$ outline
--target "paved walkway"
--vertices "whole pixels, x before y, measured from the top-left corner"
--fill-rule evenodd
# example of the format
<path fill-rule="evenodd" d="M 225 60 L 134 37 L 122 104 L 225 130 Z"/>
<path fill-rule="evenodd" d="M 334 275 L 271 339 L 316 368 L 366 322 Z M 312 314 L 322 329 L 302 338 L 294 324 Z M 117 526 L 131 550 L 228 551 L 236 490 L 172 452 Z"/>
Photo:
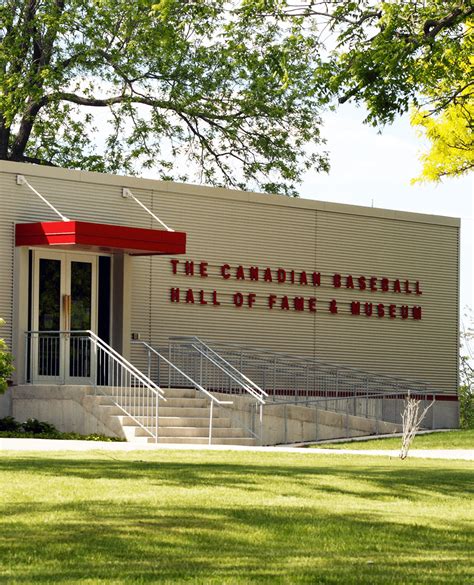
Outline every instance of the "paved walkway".
<path fill-rule="evenodd" d="M 247 446 L 213 445 L 153 444 L 142 444 L 122 442 L 111 442 L 63 440 L 30 439 L 0 438 L 0 450 L 15 451 L 88 451 L 92 450 L 119 451 L 186 450 L 240 451 L 299 453 L 310 455 L 326 454 L 339 455 L 369 455 L 391 457 L 398 457 L 400 453 L 396 450 L 337 449 L 290 447 L 253 447 Z M 474 461 L 474 449 L 462 449 L 444 450 L 438 449 L 436 450 L 410 450 L 409 457 L 424 458 L 470 460 Z"/>

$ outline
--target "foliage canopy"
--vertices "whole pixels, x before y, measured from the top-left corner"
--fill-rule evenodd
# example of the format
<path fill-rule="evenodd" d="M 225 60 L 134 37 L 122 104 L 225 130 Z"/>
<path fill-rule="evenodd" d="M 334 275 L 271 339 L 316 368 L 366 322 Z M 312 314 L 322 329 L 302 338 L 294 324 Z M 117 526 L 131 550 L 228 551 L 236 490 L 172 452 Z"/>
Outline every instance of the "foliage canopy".
<path fill-rule="evenodd" d="M 429 97 L 430 108 L 439 112 L 462 95 L 469 99 L 471 86 L 463 88 L 460 73 L 468 50 L 463 27 L 473 10 L 469 3 L 450 0 L 379 2 L 261 0 L 163 0 L 154 3 L 149 0 L 0 0 L 0 158 L 107 172 L 136 172 L 150 166 L 164 178 L 187 180 L 190 176 L 175 171 L 176 156 L 188 157 L 190 172 L 197 171 L 199 180 L 213 184 L 291 194 L 306 168 L 328 171 L 328 157 L 320 131 L 322 109 L 338 101 L 359 100 L 368 104 L 368 122 L 375 124 L 390 122 L 422 94 Z M 105 111 L 98 132 L 96 111 Z"/>

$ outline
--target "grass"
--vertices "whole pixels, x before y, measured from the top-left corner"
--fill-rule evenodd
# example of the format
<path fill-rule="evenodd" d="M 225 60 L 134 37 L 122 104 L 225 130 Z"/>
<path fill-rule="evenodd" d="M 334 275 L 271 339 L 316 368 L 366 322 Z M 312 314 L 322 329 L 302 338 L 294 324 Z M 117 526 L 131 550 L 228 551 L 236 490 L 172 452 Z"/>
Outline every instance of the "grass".
<path fill-rule="evenodd" d="M 419 435 L 415 437 L 410 449 L 474 449 L 474 430 L 457 430 L 455 431 L 449 431 Z M 311 447 L 318 448 L 350 449 L 359 450 L 371 449 L 378 450 L 400 450 L 401 442 L 401 437 L 371 439 L 366 441 L 358 441 L 334 443 L 317 443 L 319 444 Z"/>
<path fill-rule="evenodd" d="M 362 584 L 458 584 L 474 582 L 472 503 L 474 483 L 473 464 L 459 461 L 382 459 L 363 456 L 333 456 L 311 452 L 303 454 L 208 451 L 98 452 L 29 453 L 4 452 L 0 460 L 0 511 L 2 522 L 0 537 L 0 582 L 10 585 L 31 583 L 106 584 L 131 583 L 288 583 L 357 585 Z"/>

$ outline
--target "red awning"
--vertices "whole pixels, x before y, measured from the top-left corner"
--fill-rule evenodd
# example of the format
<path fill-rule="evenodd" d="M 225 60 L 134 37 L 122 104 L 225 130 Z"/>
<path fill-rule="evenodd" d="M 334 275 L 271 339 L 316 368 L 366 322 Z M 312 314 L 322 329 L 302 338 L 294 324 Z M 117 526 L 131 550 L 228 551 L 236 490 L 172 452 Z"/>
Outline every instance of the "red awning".
<path fill-rule="evenodd" d="M 15 246 L 53 247 L 57 249 L 90 251 L 111 253 L 124 252 L 133 255 L 183 254 L 186 250 L 186 233 L 93 223 L 78 221 L 72 221 L 66 222 L 61 221 L 57 222 L 45 222 L 25 224 L 17 224 L 15 232 Z"/>

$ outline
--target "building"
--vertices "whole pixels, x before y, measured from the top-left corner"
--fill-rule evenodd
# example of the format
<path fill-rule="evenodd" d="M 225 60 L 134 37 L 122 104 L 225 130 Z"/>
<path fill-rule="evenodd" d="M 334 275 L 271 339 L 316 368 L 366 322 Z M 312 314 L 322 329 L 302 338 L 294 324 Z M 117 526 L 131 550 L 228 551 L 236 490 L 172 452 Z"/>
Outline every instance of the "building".
<path fill-rule="evenodd" d="M 386 422 L 398 423 L 402 394 L 410 391 L 436 400 L 429 423 L 436 427 L 457 427 L 459 255 L 459 219 L 449 218 L 125 177 L 5 162 L 0 162 L 0 314 L 7 322 L 2 331 L 16 358 L 15 388 L 3 402 L 3 409 L 31 415 L 35 396 L 53 386 L 56 397 L 93 387 L 113 386 L 112 367 L 121 368 L 118 355 L 130 364 L 143 394 L 159 390 L 145 387 L 150 379 L 157 386 L 202 386 L 198 393 L 219 409 L 230 409 L 202 393 L 205 389 L 220 400 L 231 392 L 242 403 L 245 395 L 258 401 L 251 427 L 273 409 L 278 425 L 276 399 L 306 396 L 307 408 L 318 404 L 320 419 L 324 411 L 341 414 L 333 426 L 348 430 L 364 408 L 365 418 Z M 186 337 L 197 337 L 207 343 L 198 347 Z M 303 405 L 291 402 L 295 418 Z M 285 440 L 298 440 L 287 428 Z M 41 401 L 41 414 L 52 410 Z M 327 403 L 338 398 L 338 409 Z M 311 438 L 308 428 L 299 438 Z M 211 359 L 208 346 L 218 353 Z M 123 408 L 119 414 L 135 417 Z M 137 416 L 142 427 L 150 426 Z M 99 337 L 91 340 L 88 330 Z"/>

